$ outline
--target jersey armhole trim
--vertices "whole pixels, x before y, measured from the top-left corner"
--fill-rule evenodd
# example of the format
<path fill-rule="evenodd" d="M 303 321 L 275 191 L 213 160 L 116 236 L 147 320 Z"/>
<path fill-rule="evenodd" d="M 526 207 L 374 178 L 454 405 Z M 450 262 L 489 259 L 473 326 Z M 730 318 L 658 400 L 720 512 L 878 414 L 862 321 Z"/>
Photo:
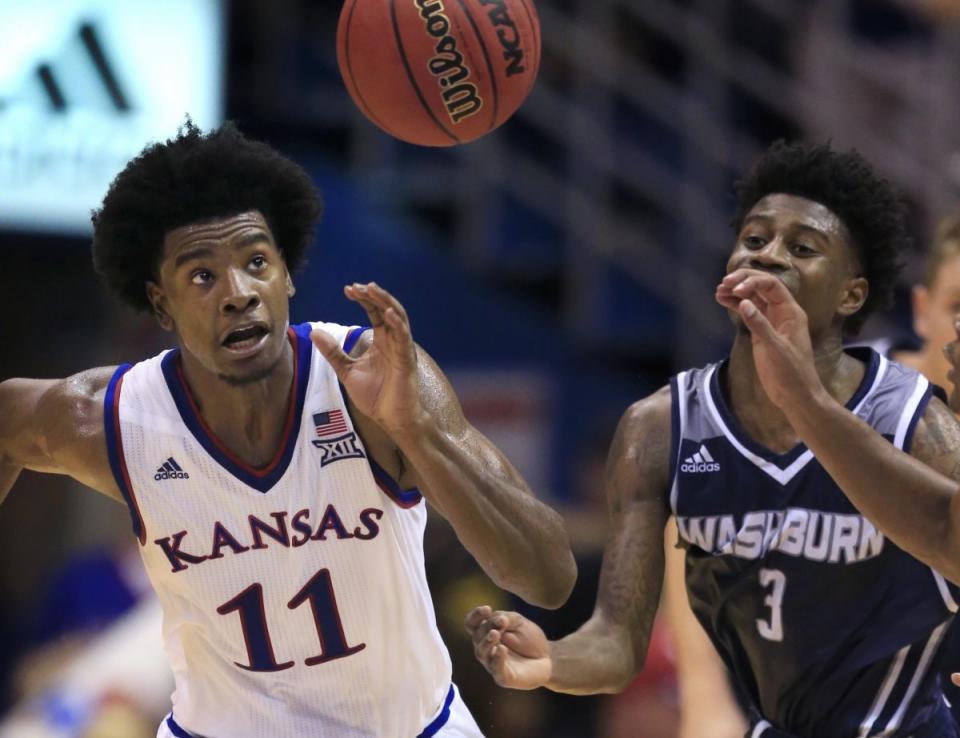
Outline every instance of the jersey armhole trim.
<path fill-rule="evenodd" d="M 343 352 L 349 355 L 360 339 L 364 332 L 372 329 L 368 326 L 360 326 L 349 329 L 343 343 Z"/>
<path fill-rule="evenodd" d="M 104 402 L 104 421 L 105 437 L 109 461 L 113 475 L 130 513 L 133 532 L 142 547 L 146 542 L 146 528 L 133 489 L 126 463 L 123 449 L 119 411 L 120 398 L 124 375 L 131 367 L 130 363 L 119 367 L 109 381 Z"/>
<path fill-rule="evenodd" d="M 417 506 L 423 498 L 418 488 L 414 487 L 408 490 L 402 489 L 398 482 L 391 477 L 388 472 L 384 469 L 374 460 L 366 443 L 356 423 L 349 405 L 347 393 L 342 383 L 337 382 L 344 405 L 354 430 L 365 448 L 367 461 L 376 484 L 389 499 L 402 508 L 407 509 Z"/>
<path fill-rule="evenodd" d="M 685 409 L 680 406 L 685 403 L 686 371 L 670 378 L 671 398 L 671 433 L 669 478 L 670 482 L 670 505 L 673 516 L 677 517 L 678 493 L 677 477 L 682 431 L 681 424 Z"/>
<path fill-rule="evenodd" d="M 916 387 L 907 402 L 894 439 L 895 445 L 906 453 L 910 452 L 913 436 L 917 425 L 925 411 L 933 394 L 931 385 L 924 377 L 918 377 Z"/>

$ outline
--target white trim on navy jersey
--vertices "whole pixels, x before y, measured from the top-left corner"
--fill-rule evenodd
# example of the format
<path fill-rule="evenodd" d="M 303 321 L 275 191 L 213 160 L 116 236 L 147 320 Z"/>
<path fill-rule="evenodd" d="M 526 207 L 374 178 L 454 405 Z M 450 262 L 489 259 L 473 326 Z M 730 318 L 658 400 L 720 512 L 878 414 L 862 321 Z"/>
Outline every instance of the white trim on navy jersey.
<path fill-rule="evenodd" d="M 901 648 L 897 653 L 891 664 L 886 676 L 868 713 L 861 725 L 857 738 L 866 738 L 870 733 L 877 719 L 884 708 L 899 677 L 911 646 L 907 645 Z"/>
<path fill-rule="evenodd" d="M 675 389 L 676 389 L 677 427 L 672 429 L 673 437 L 677 438 L 676 458 L 674 460 L 674 471 L 670 495 L 670 504 L 673 515 L 678 516 L 677 508 L 679 469 L 682 459 L 681 451 L 686 410 L 687 377 L 690 371 L 683 371 L 676 376 Z M 673 413 L 670 420 L 674 420 Z"/>
<path fill-rule="evenodd" d="M 921 375 L 918 375 L 916 385 L 914 391 L 905 405 L 896 430 L 894 440 L 894 445 L 899 449 L 903 450 L 906 437 L 909 430 L 914 420 L 914 416 L 919 405 L 928 389 L 930 384 L 928 380 Z"/>
<path fill-rule="evenodd" d="M 786 486 L 814 457 L 813 452 L 807 449 L 787 467 L 782 469 L 772 462 L 752 452 L 744 446 L 730 429 L 719 410 L 712 392 L 712 379 L 720 364 L 714 364 L 704 372 L 700 390 L 706 401 L 707 407 L 713 420 L 721 430 L 725 437 L 741 455 L 781 485 Z M 877 371 L 870 386 L 852 412 L 858 414 L 866 401 L 871 397 L 882 380 L 889 362 L 880 355 Z"/>
<path fill-rule="evenodd" d="M 922 654 L 918 665 L 909 684 L 907 691 L 901 703 L 881 734 L 881 736 L 892 736 L 899 728 L 920 683 L 927 671 L 950 621 L 947 621 L 936 628 L 929 638 Z"/>

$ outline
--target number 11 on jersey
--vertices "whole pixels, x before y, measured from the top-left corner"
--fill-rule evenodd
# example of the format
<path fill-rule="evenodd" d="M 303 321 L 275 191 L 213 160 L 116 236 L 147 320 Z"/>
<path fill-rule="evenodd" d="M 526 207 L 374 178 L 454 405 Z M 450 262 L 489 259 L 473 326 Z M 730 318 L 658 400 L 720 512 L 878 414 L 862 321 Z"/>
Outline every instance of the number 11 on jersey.
<path fill-rule="evenodd" d="M 321 653 L 304 659 L 304 663 L 309 667 L 354 654 L 364 649 L 365 643 L 354 646 L 348 646 L 343 630 L 328 569 L 320 569 L 288 603 L 288 608 L 292 610 L 309 601 L 321 647 Z M 249 666 L 235 662 L 237 666 L 248 671 L 263 672 L 273 672 L 285 670 L 293 666 L 295 661 L 277 662 L 274 652 L 266 620 L 262 585 L 255 583 L 218 608 L 217 612 L 223 616 L 236 611 L 239 615 L 249 661 Z"/>

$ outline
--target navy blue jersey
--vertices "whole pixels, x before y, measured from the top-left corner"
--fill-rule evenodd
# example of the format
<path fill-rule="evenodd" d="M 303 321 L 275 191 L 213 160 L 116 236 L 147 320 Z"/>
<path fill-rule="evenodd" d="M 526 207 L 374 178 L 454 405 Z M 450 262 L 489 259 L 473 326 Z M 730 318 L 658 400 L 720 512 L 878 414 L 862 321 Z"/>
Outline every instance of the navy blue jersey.
<path fill-rule="evenodd" d="M 936 653 L 956 607 L 956 590 L 937 573 L 896 547 L 855 509 L 804 444 L 784 454 L 775 454 L 749 438 L 730 410 L 720 387 L 726 362 L 679 374 L 671 380 L 673 409 L 673 459 L 671 501 L 686 556 L 686 581 L 691 607 L 759 715 L 753 737 L 761 738 L 765 724 L 799 738 L 860 738 L 920 734 L 943 715 L 944 707 L 937 670 Z M 897 447 L 908 451 L 913 431 L 931 396 L 931 386 L 921 375 L 867 350 L 850 350 L 866 363 L 865 377 L 847 406 Z"/>

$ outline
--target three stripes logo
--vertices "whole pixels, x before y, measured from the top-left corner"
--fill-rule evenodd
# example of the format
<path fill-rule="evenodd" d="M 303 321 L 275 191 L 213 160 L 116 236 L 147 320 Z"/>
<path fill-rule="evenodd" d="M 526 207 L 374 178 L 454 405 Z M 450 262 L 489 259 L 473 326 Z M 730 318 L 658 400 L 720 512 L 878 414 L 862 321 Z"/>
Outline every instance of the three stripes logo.
<path fill-rule="evenodd" d="M 714 460 L 703 443 L 698 451 L 684 460 L 680 467 L 680 471 L 688 473 L 704 473 L 720 471 L 720 464 Z"/>
<path fill-rule="evenodd" d="M 76 107 L 105 109 L 117 113 L 129 113 L 133 108 L 129 94 L 123 87 L 116 63 L 112 60 L 96 26 L 88 22 L 82 22 L 61 51 L 52 58 L 37 60 L 30 78 L 34 87 L 37 83 L 52 111 L 62 113 Z"/>
<path fill-rule="evenodd" d="M 183 470 L 171 456 L 158 468 L 154 477 L 155 481 L 159 481 L 171 479 L 188 479 L 190 475 Z"/>

